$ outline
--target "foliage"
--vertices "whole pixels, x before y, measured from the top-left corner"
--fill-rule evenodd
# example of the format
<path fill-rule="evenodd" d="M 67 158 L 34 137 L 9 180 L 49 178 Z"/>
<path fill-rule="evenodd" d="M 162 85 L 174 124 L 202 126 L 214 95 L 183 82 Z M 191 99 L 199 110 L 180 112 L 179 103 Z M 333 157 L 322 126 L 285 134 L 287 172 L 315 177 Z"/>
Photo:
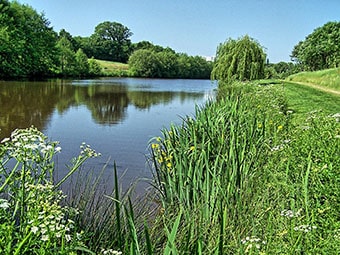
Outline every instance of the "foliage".
<path fill-rule="evenodd" d="M 131 55 L 129 59 L 129 65 L 131 72 L 133 76 L 141 77 L 162 78 L 183 78 L 202 79 L 206 79 L 210 77 L 211 70 L 212 68 L 212 64 L 201 57 L 197 56 L 189 56 L 186 54 L 179 54 L 168 48 L 166 48 L 160 51 L 157 51 L 150 47 L 146 49 L 143 48 L 135 51 Z"/>
<path fill-rule="evenodd" d="M 129 65 L 130 69 L 134 76 L 144 77 L 148 77 L 152 78 L 160 76 L 159 72 L 159 68 L 160 64 L 154 51 L 146 49 L 141 49 L 136 51 L 130 56 L 129 61 Z"/>
<path fill-rule="evenodd" d="M 219 45 L 216 56 L 215 64 L 212 71 L 212 79 L 216 79 L 230 83 L 236 80 L 244 81 L 245 80 L 253 80 L 257 79 L 264 78 L 264 66 L 266 57 L 261 45 L 258 42 L 246 35 L 240 39 L 236 40 L 230 38 L 224 43 Z"/>
<path fill-rule="evenodd" d="M 83 51 L 82 49 L 78 49 L 76 53 L 75 52 L 76 68 L 76 74 L 81 77 L 87 76 L 89 73 L 90 72 L 88 59 L 86 55 Z"/>
<path fill-rule="evenodd" d="M 302 41 L 295 45 L 291 56 L 293 60 L 300 64 L 308 70 L 312 71 L 330 68 L 339 67 L 340 65 L 340 22 L 329 22 L 321 27 L 317 28 Z"/>
<path fill-rule="evenodd" d="M 92 53 L 94 57 L 99 59 L 106 60 L 121 62 L 127 62 L 131 47 L 131 42 L 129 38 L 132 36 L 132 32 L 128 28 L 121 24 L 117 22 L 112 22 L 106 21 L 97 25 L 95 28 L 94 34 L 92 34 L 90 38 L 92 46 L 96 50 Z"/>
<path fill-rule="evenodd" d="M 69 40 L 65 37 L 61 37 L 58 41 L 57 45 L 56 46 L 58 50 L 59 54 L 59 68 L 58 73 L 59 73 L 65 76 L 70 75 L 70 76 L 75 74 L 76 70 L 76 62 L 74 50 L 73 51 L 72 45 Z"/>
<path fill-rule="evenodd" d="M 297 73 L 300 71 L 300 66 L 291 62 L 282 62 L 284 61 L 277 63 L 269 63 L 265 65 L 265 69 L 264 71 L 266 80 L 267 79 L 282 79 L 286 78 L 290 75 Z"/>
<path fill-rule="evenodd" d="M 0 49 L 0 75 L 4 77 L 17 76 L 37 76 L 49 74 L 54 64 L 56 34 L 49 25 L 48 21 L 43 14 L 39 14 L 33 9 L 26 5 L 22 5 L 16 2 L 1 1 L 0 28 L 0 40 L 1 44 Z"/>
<path fill-rule="evenodd" d="M 86 145 L 82 145 L 82 154 L 75 158 L 68 174 L 54 185 L 54 157 L 61 149 L 56 142 L 50 142 L 40 131 L 32 127 L 28 129 L 17 129 L 12 133 L 10 138 L 6 138 L 0 142 L 0 172 L 1 176 L 0 187 L 0 250 L 1 254 L 69 254 L 77 251 L 90 252 L 82 243 L 82 233 L 74 231 L 74 218 L 78 212 L 73 208 L 62 206 L 61 202 L 64 198 L 63 192 L 57 189 L 61 184 L 79 168 L 88 158 L 98 156 L 96 152 Z"/>
<path fill-rule="evenodd" d="M 89 75 L 92 76 L 98 76 L 102 74 L 100 73 L 102 73 L 100 64 L 92 57 L 92 58 L 88 60 L 89 68 Z"/>

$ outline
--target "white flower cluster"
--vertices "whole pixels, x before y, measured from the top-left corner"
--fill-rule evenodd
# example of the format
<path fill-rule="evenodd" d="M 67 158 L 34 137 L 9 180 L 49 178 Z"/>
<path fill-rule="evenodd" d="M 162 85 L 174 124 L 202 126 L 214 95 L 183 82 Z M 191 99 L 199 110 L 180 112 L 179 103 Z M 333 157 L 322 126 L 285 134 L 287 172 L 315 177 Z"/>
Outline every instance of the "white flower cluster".
<path fill-rule="evenodd" d="M 70 219 L 66 219 L 65 212 L 69 208 L 65 207 L 61 207 L 59 203 L 64 196 L 62 191 L 58 192 L 53 191 L 54 186 L 48 183 L 44 185 L 42 184 L 35 184 L 37 185 L 30 184 L 25 186 L 27 192 L 31 194 L 33 199 L 37 194 L 44 199 L 38 203 L 34 199 L 31 201 L 27 201 L 27 217 L 31 220 L 28 222 L 31 226 L 31 232 L 36 235 L 40 237 L 42 241 L 48 241 L 52 238 L 60 238 L 64 236 L 65 239 L 68 243 L 72 239 L 70 234 L 71 230 L 74 226 L 74 222 Z"/>
<path fill-rule="evenodd" d="M 6 209 L 10 207 L 10 206 L 9 202 L 5 199 L 0 199 L 0 209 Z"/>
<path fill-rule="evenodd" d="M 117 251 L 112 249 L 107 249 L 109 250 L 102 249 L 101 252 L 102 255 L 122 255 L 122 252 L 121 251 Z"/>
<path fill-rule="evenodd" d="M 334 231 L 334 238 L 340 240 L 340 229 L 338 229 Z"/>
<path fill-rule="evenodd" d="M 250 236 L 252 237 L 247 236 L 246 238 L 241 240 L 241 243 L 244 245 L 246 245 L 246 251 L 244 252 L 247 252 L 253 248 L 260 250 L 261 246 L 266 244 L 266 242 L 255 236 Z"/>
<path fill-rule="evenodd" d="M 340 113 L 336 113 L 336 114 L 331 115 L 331 117 L 336 119 L 336 122 L 340 122 Z"/>
<path fill-rule="evenodd" d="M 39 156 L 45 157 L 43 156 L 48 155 L 54 156 L 53 154 L 61 151 L 61 147 L 57 146 L 58 142 L 51 142 L 47 141 L 47 137 L 37 129 L 34 127 L 24 129 L 17 129 L 12 132 L 10 138 L 5 138 L 0 142 L 5 145 L 10 157 L 16 158 L 19 161 L 40 160 Z"/>
<path fill-rule="evenodd" d="M 284 217 L 291 218 L 297 217 L 301 216 L 302 209 L 300 208 L 298 211 L 294 212 L 294 211 L 289 209 L 285 209 L 281 211 L 280 215 Z"/>
<path fill-rule="evenodd" d="M 288 139 L 286 140 L 284 140 L 282 144 L 272 147 L 271 150 L 272 152 L 279 151 L 283 149 L 284 149 L 285 146 L 289 143 L 290 143 L 290 140 Z"/>
<path fill-rule="evenodd" d="M 80 145 L 81 153 L 80 151 L 80 155 L 81 155 L 89 157 L 97 157 L 101 156 L 101 153 L 97 153 L 94 149 L 92 149 L 90 145 L 89 145 L 84 142 Z"/>
<path fill-rule="evenodd" d="M 293 230 L 302 232 L 306 233 L 311 231 L 317 228 L 316 226 L 305 225 L 301 225 L 293 228 L 295 229 Z"/>

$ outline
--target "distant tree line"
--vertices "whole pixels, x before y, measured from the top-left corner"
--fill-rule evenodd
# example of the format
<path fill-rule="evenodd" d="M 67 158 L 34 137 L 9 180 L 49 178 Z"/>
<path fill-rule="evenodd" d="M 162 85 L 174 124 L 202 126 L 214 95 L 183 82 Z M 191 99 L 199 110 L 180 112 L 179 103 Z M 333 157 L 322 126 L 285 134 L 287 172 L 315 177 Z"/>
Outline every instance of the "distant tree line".
<path fill-rule="evenodd" d="M 101 23 L 96 26 L 92 35 L 88 37 L 73 36 L 63 29 L 58 33 L 54 31 L 44 14 L 39 14 L 30 6 L 21 4 L 15 1 L 0 0 L 0 78 L 9 77 L 73 76 L 81 77 L 102 75 L 101 66 L 95 59 L 129 63 L 129 70 L 122 75 L 130 76 L 167 78 L 210 78 L 228 80 L 244 80 L 264 78 L 284 78 L 292 73 L 304 70 L 317 70 L 340 66 L 340 22 L 328 22 L 323 26 L 316 29 L 294 47 L 291 56 L 293 63 L 282 62 L 272 65 L 266 58 L 263 47 L 255 40 L 247 36 L 235 40 L 231 38 L 217 47 L 216 60 L 212 63 L 199 56 L 189 56 L 183 53 L 177 53 L 169 47 L 158 46 L 146 41 L 132 43 L 130 39 L 132 33 L 129 28 L 119 23 L 107 21 Z"/>
<path fill-rule="evenodd" d="M 130 71 L 133 76 L 143 77 L 164 78 L 186 78 L 203 79 L 210 78 L 213 63 L 207 61 L 203 58 L 199 56 L 189 56 L 183 53 L 177 53 L 171 49 L 152 45 L 147 42 L 143 42 L 136 44 L 136 48 L 131 55 L 129 59 L 129 63 Z"/>
<path fill-rule="evenodd" d="M 201 57 L 194 57 L 177 53 L 171 49 L 158 46 L 146 41 L 133 44 L 130 39 L 132 33 L 129 28 L 117 22 L 104 21 L 96 26 L 92 35 L 88 37 L 73 36 L 63 28 L 59 33 L 54 31 L 44 14 L 39 14 L 30 6 L 21 4 L 15 1 L 0 0 L 0 77 L 30 77 L 53 76 L 74 76 L 81 77 L 102 75 L 101 67 L 95 59 L 126 63 L 130 63 L 132 70 L 124 74 L 130 76 L 172 78 L 210 78 L 212 64 Z M 147 58 L 139 59 L 145 52 L 149 52 Z M 147 60 L 154 61 L 148 64 Z"/>

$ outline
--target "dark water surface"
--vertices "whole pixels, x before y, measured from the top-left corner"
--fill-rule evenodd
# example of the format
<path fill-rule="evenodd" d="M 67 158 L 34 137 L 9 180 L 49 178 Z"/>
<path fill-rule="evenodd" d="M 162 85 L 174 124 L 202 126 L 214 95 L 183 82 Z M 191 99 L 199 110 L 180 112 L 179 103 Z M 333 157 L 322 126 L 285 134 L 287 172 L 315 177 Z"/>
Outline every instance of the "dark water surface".
<path fill-rule="evenodd" d="M 57 175 L 61 177 L 65 175 L 71 158 L 77 156 L 80 151 L 79 146 L 83 141 L 102 154 L 101 158 L 91 159 L 86 163 L 86 167 L 100 171 L 104 165 L 108 162 L 107 171 L 111 174 L 114 160 L 120 175 L 124 172 L 123 185 L 128 185 L 138 177 L 151 177 L 150 169 L 146 164 L 146 156 L 150 139 L 161 135 L 161 129 L 169 127 L 171 123 L 181 124 L 181 118 L 187 115 L 194 115 L 195 105 L 202 105 L 208 100 L 214 98 L 214 90 L 217 84 L 207 80 L 171 80 L 120 78 L 104 78 L 91 80 L 54 80 L 34 82 L 8 82 L 0 81 L 0 138 L 9 137 L 11 132 L 17 128 L 24 128 L 34 125 L 53 141 L 59 141 L 62 150 L 57 159 L 58 163 Z"/>

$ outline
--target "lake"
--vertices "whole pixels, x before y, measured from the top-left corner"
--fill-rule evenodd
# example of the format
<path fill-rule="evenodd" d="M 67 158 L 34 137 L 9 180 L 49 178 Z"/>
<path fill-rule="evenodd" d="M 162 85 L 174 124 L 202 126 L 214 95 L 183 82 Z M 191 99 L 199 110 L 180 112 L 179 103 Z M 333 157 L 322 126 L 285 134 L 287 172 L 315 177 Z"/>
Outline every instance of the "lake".
<path fill-rule="evenodd" d="M 33 125 L 54 141 L 59 141 L 62 151 L 57 157 L 57 179 L 65 175 L 68 171 L 66 164 L 70 163 L 71 158 L 79 155 L 81 142 L 85 142 L 103 155 L 98 158 L 88 160 L 84 168 L 99 171 L 106 165 L 105 175 L 110 176 L 115 162 L 123 186 L 128 187 L 136 178 L 151 177 L 151 171 L 146 160 L 149 149 L 149 143 L 154 137 L 161 136 L 161 130 L 169 127 L 171 123 L 182 124 L 182 117 L 194 115 L 196 105 L 201 105 L 214 98 L 217 84 L 209 80 L 177 80 L 122 78 L 102 78 L 87 80 L 67 80 L 29 81 L 0 81 L 0 140 L 9 136 L 12 131 L 17 128 L 26 128 Z"/>

